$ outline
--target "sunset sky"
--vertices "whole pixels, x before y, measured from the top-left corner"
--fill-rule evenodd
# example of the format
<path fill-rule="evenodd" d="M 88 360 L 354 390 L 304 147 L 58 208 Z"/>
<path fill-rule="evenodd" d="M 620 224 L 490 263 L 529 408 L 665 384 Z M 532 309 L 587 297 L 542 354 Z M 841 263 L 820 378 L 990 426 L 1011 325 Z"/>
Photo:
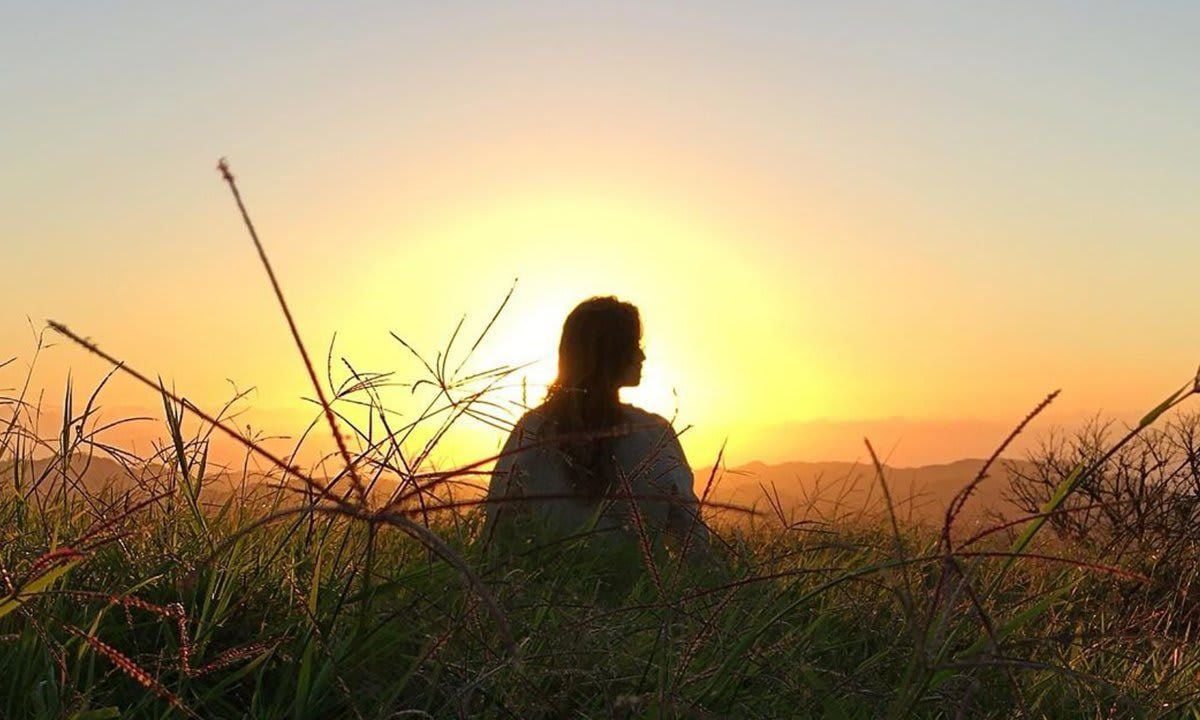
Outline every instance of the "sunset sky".
<path fill-rule="evenodd" d="M 1200 201 L 1200 4 L 1184 2 L 496 3 L 112 3 L 5 3 L 0 13 L 1 256 L 4 266 L 0 359 L 21 358 L 0 371 L 0 387 L 17 386 L 34 347 L 30 328 L 57 319 L 148 374 L 159 374 L 200 405 L 217 406 L 236 385 L 257 388 L 248 418 L 274 432 L 296 432 L 312 414 L 304 372 L 215 161 L 228 157 L 306 338 L 323 365 L 330 338 L 360 368 L 419 378 L 419 367 L 388 332 L 433 356 L 463 314 L 472 341 L 515 281 L 514 296 L 471 366 L 527 362 L 532 396 L 553 377 L 557 336 L 565 313 L 590 294 L 614 294 L 642 308 L 648 357 L 644 384 L 625 398 L 689 425 L 684 447 L 698 466 L 728 437 L 731 460 L 855 459 L 866 431 L 902 465 L 982 455 L 1049 390 L 1064 389 L 1047 421 L 1070 423 L 1095 412 L 1136 417 L 1189 377 L 1200 360 Z M 85 387 L 105 366 L 62 343 L 39 359 L 38 383 L 54 397 L 70 369 Z M 152 393 L 120 381 L 103 396 L 110 415 L 162 408 Z M 500 438 L 477 429 L 477 447 L 493 447 Z"/>

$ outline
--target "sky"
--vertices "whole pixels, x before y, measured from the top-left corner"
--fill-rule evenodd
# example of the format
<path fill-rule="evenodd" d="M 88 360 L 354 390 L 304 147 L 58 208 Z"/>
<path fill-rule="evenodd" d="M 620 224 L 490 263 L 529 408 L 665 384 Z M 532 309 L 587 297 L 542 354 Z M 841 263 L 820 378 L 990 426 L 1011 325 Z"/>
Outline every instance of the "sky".
<path fill-rule="evenodd" d="M 899 463 L 940 462 L 982 454 L 1050 390 L 1063 389 L 1045 422 L 1070 423 L 1095 413 L 1135 418 L 1194 373 L 1200 354 L 1195 274 L 1200 258 L 1200 4 L 1179 2 L 503 3 L 0 3 L 0 126 L 6 171 L 0 174 L 0 255 L 6 265 L 0 331 L 0 388 L 19 386 L 45 319 L 58 320 L 205 407 L 218 407 L 236 388 L 254 388 L 244 420 L 272 433 L 294 433 L 313 415 L 307 378 L 215 161 L 227 156 L 305 337 L 322 364 L 336 333 L 335 357 L 406 380 L 420 377 L 420 366 L 391 333 L 432 357 L 465 315 L 463 337 L 477 335 L 515 282 L 514 294 L 469 367 L 532 363 L 523 373 L 532 400 L 553 376 L 558 331 L 572 305 L 593 294 L 615 294 L 642 309 L 647 357 L 643 384 L 624 397 L 677 421 L 693 464 L 703 464 L 727 438 L 729 460 L 855 459 L 865 431 Z M 40 354 L 34 384 L 55 398 L 68 375 L 85 388 L 105 371 L 104 363 L 62 343 Z M 117 379 L 102 395 L 109 416 L 162 410 L 154 393 Z M 497 432 L 474 427 L 461 453 L 498 444 Z"/>

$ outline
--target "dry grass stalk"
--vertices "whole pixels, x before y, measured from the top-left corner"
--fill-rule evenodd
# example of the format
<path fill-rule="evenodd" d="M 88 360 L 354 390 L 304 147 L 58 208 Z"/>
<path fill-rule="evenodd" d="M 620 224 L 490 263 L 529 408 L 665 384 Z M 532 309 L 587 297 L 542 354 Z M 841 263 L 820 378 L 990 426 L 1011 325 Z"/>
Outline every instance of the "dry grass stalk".
<path fill-rule="evenodd" d="M 284 296 L 271 264 L 243 201 L 237 185 L 226 160 L 222 158 L 218 164 L 218 168 L 232 193 L 247 229 L 252 239 L 262 264 L 267 273 L 274 292 L 279 303 L 328 423 L 332 435 L 351 481 L 359 503 L 365 507 L 368 501 L 364 485 L 358 475 L 332 409 L 304 344 L 293 316 Z"/>
<path fill-rule="evenodd" d="M 197 718 L 201 717 L 187 707 L 179 696 L 172 692 L 154 677 L 132 660 L 116 649 L 92 635 L 67 624 L 66 628 L 68 632 L 80 638 L 100 654 L 107 658 L 122 673 L 146 689 L 151 691 L 164 700 L 190 717 Z"/>

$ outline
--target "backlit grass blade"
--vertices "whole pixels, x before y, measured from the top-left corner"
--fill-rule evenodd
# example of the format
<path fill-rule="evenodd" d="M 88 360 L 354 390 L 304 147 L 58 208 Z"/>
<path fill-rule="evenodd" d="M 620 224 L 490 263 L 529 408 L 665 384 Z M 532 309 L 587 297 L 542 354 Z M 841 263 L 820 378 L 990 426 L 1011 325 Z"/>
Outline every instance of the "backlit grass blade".
<path fill-rule="evenodd" d="M 83 557 L 76 557 L 42 574 L 19 589 L 14 593 L 0 600 L 0 619 L 18 609 L 32 597 L 46 590 L 57 580 L 68 572 L 82 561 Z"/>

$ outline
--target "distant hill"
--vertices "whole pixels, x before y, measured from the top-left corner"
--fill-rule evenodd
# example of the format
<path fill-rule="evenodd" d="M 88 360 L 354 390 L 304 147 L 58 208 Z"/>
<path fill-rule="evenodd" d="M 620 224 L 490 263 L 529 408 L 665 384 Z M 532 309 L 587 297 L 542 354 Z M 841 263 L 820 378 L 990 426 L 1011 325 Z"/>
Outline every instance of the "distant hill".
<path fill-rule="evenodd" d="M 883 514 L 885 508 L 881 487 L 874 467 L 869 464 L 844 462 L 789 462 L 771 465 L 753 462 L 718 472 L 718 480 L 709 498 L 717 501 L 752 507 L 769 516 L 763 520 L 777 522 L 776 513 L 768 499 L 768 491 L 777 499 L 789 522 L 804 520 L 830 521 Z M 956 493 L 977 475 L 985 461 L 981 459 L 964 459 L 953 463 L 910 467 L 884 467 L 885 477 L 899 517 L 904 521 L 936 526 L 942 525 L 947 506 Z M 969 526 L 991 515 L 1012 517 L 1022 513 L 1006 499 L 1010 469 L 1023 461 L 1003 460 L 994 464 L 966 504 L 957 524 Z M 702 492 L 711 472 L 711 467 L 695 470 L 697 493 Z"/>
<path fill-rule="evenodd" d="M 134 487 L 136 483 L 120 464 L 106 457 L 94 457 L 89 460 L 85 455 L 75 455 L 67 467 L 67 474 L 71 479 L 70 486 L 80 485 L 92 494 L 110 487 L 120 491 Z M 36 486 L 41 493 L 54 489 L 61 489 L 63 473 L 62 462 L 56 458 L 23 459 L 19 464 L 10 461 L 0 466 L 0 483 L 10 489 L 15 481 L 22 492 Z"/>
<path fill-rule="evenodd" d="M 767 496 L 777 499 L 787 521 L 833 521 L 879 516 L 884 512 L 881 489 L 874 468 L 867 464 L 846 462 L 788 462 L 777 464 L 754 462 L 719 471 L 710 500 L 755 508 L 766 522 L 778 522 L 777 513 Z M 906 522 L 940 526 L 947 506 L 956 493 L 976 476 L 985 461 L 979 459 L 966 459 L 951 463 L 910 467 L 885 467 L 885 475 L 899 517 Z M 123 492 L 138 487 L 159 492 L 178 480 L 178 469 L 154 465 L 129 470 L 108 457 L 76 455 L 69 466 L 71 485 L 79 484 L 93 495 L 107 489 Z M 1011 466 L 1025 461 L 1005 460 L 997 462 L 966 504 L 958 524 L 960 529 L 994 515 L 1012 517 L 1022 513 L 1006 499 Z M 11 489 L 16 476 L 23 492 L 43 476 L 38 493 L 62 490 L 62 470 L 57 459 L 24 460 L 19 468 L 11 462 L 0 466 L 0 488 Z M 242 485 L 240 474 L 206 469 L 203 496 L 208 502 L 217 502 Z M 696 494 L 702 493 L 712 468 L 695 469 Z M 263 477 L 257 475 L 246 482 L 251 488 L 259 484 Z M 393 486 L 385 479 L 378 489 L 387 493 Z"/>
<path fill-rule="evenodd" d="M 68 491 L 85 490 L 89 495 L 98 496 L 110 492 L 120 494 L 130 491 L 139 496 L 149 493 L 158 494 L 180 486 L 180 468 L 157 463 L 143 464 L 127 468 L 109 457 L 97 455 L 90 458 L 78 453 L 72 459 L 67 469 Z M 208 465 L 204 470 L 201 504 L 211 507 L 223 503 L 231 493 L 245 493 L 245 497 L 262 500 L 277 492 L 282 474 L 274 470 L 266 474 L 251 469 L 244 481 L 241 469 L 227 470 Z M 19 466 L 10 461 L 0 465 L 0 493 L 8 493 L 16 486 L 23 495 L 33 487 L 38 495 L 61 492 L 63 487 L 63 468 L 60 460 L 48 458 L 24 459 Z M 396 487 L 395 477 L 384 475 L 375 484 L 372 496 L 381 499 L 388 497 Z M 285 500 L 299 501 L 304 495 L 292 492 L 285 495 Z M 340 493 L 348 491 L 349 483 L 344 478 L 336 489 Z M 297 480 L 290 479 L 287 484 L 295 490 L 303 487 Z M 437 495 L 445 500 L 450 489 L 444 488 Z M 193 468 L 191 474 L 193 479 L 200 468 Z M 319 478 L 327 483 L 330 478 Z"/>
<path fill-rule="evenodd" d="M 167 489 L 168 483 L 177 482 L 179 470 L 156 464 L 144 465 L 128 470 L 110 457 L 77 455 L 73 456 L 67 468 L 68 488 L 75 489 L 81 488 L 94 495 L 110 490 L 119 493 L 140 488 L 158 492 Z M 47 458 L 24 459 L 19 465 L 11 461 L 0 466 L 0 486 L 7 490 L 13 488 L 15 481 L 23 494 L 35 486 L 38 494 L 61 491 L 63 483 L 63 468 L 60 460 Z M 240 479 L 229 473 L 206 468 L 203 491 L 208 500 L 223 497 L 241 484 Z"/>

